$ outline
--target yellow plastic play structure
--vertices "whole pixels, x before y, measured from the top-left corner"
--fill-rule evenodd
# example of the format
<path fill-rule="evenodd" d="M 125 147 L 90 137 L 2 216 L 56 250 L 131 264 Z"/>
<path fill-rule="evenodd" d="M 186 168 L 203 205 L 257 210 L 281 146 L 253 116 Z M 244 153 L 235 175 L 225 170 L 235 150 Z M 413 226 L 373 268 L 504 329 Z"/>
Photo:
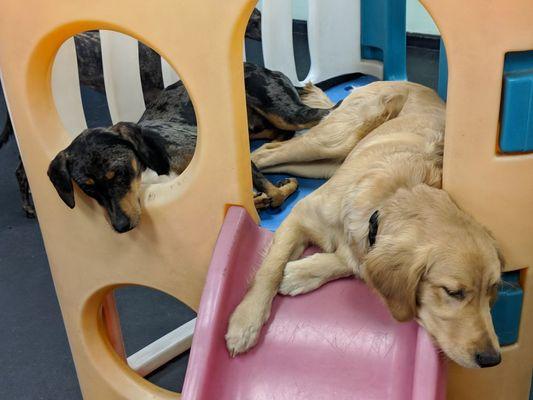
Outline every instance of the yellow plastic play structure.
<path fill-rule="evenodd" d="M 160 0 L 153 4 L 138 0 L 93 1 L 89 4 L 80 0 L 31 0 L 3 2 L 0 29 L 0 71 L 21 154 L 26 168 L 83 396 L 91 400 L 138 399 L 176 399 L 180 396 L 152 385 L 131 370 L 113 349 L 119 347 L 113 334 L 114 312 L 110 291 L 124 284 L 142 285 L 164 291 L 197 310 L 211 253 L 228 205 L 242 205 L 257 219 L 252 199 L 242 62 L 244 29 L 255 0 Z M 185 82 L 196 109 L 199 127 L 198 149 L 186 173 L 173 181 L 148 187 L 144 199 L 145 211 L 140 225 L 128 234 L 117 235 L 109 228 L 101 209 L 77 190 L 75 210 L 64 206 L 46 176 L 48 165 L 57 152 L 69 143 L 70 137 L 58 114 L 51 90 L 52 63 L 62 43 L 77 33 L 94 29 L 116 30 L 140 40 L 164 56 Z M 504 54 L 508 51 L 533 49 L 533 6 L 531 0 L 488 1 L 484 0 L 421 0 L 440 28 L 447 50 L 449 70 L 444 186 L 458 203 L 492 231 L 499 242 L 508 263 L 507 270 L 520 269 L 524 298 L 518 343 L 503 349 L 503 364 L 486 370 L 467 370 L 451 364 L 448 376 L 448 399 L 527 399 L 533 364 L 533 242 L 533 155 L 499 155 L 497 145 Z M 102 308 L 107 301 L 105 322 Z"/>
<path fill-rule="evenodd" d="M 13 1 L 3 4 L 2 12 L 0 61 L 4 87 L 17 137 L 39 215 L 39 220 L 84 399 L 174 399 L 177 395 L 150 384 L 130 369 L 113 350 L 105 332 L 100 305 L 110 290 L 124 284 L 144 285 L 168 293 L 196 310 L 212 251 L 227 205 L 243 205 L 251 215 L 257 216 L 251 196 L 251 182 L 242 61 L 242 46 L 245 27 L 254 5 L 252 0 L 224 2 L 215 0 L 187 1 L 160 0 L 155 8 L 137 0 L 96 1 L 89 4 L 75 0 L 53 1 L 34 0 L 26 2 Z M 92 202 L 77 193 L 75 210 L 69 210 L 59 201 L 46 175 L 47 167 L 54 155 L 70 142 L 70 135 L 60 122 L 51 91 L 51 68 L 56 53 L 63 42 L 77 33 L 92 29 L 104 29 L 120 31 L 141 40 L 164 56 L 184 79 L 196 110 L 199 123 L 199 138 L 196 154 L 186 173 L 177 180 L 148 189 L 144 199 L 146 210 L 141 225 L 130 234 L 118 235 L 109 229 L 102 213 Z"/>
<path fill-rule="evenodd" d="M 517 155 L 500 155 L 497 150 L 504 56 L 507 51 L 533 50 L 533 3 L 529 0 L 515 0 L 491 2 L 480 0 L 460 1 L 421 0 L 438 26 L 446 46 L 449 70 L 443 186 L 460 206 L 489 228 L 499 242 L 507 263 L 506 271 L 521 269 L 521 284 L 524 294 L 518 342 L 502 349 L 502 363 L 497 367 L 484 370 L 468 370 L 451 364 L 448 379 L 448 399 L 527 399 L 532 378 L 533 358 L 533 240 L 533 154 Z"/>

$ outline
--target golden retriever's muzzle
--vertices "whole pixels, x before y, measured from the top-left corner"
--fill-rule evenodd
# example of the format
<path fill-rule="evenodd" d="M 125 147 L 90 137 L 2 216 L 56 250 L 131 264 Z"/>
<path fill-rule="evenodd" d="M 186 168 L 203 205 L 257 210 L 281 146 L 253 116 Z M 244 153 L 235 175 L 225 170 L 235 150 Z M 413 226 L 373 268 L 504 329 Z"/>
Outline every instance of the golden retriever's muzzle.
<path fill-rule="evenodd" d="M 489 367 L 498 365 L 501 361 L 501 353 L 495 349 L 491 348 L 490 350 L 476 353 L 475 358 L 477 365 L 482 368 Z"/>

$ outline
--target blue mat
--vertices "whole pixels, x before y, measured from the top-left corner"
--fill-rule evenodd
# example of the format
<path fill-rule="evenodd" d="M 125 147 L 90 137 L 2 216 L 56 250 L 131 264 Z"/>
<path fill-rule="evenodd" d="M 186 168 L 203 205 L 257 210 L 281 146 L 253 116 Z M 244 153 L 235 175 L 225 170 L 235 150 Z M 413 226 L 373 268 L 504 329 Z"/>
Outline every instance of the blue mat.
<path fill-rule="evenodd" d="M 261 210 L 259 213 L 261 220 L 260 226 L 270 230 L 275 231 L 293 208 L 296 203 L 311 193 L 327 181 L 324 179 L 310 179 L 297 177 L 299 184 L 297 191 L 293 194 L 278 208 Z M 346 82 L 326 90 L 326 93 L 334 103 L 339 101 L 347 96 L 353 87 L 358 87 L 363 86 L 377 80 L 375 77 L 365 75 L 357 79 Z M 292 176 L 285 174 L 265 174 L 271 181 L 275 183 Z M 251 150 L 253 151 L 262 145 L 265 141 L 259 140 L 251 141 Z"/>

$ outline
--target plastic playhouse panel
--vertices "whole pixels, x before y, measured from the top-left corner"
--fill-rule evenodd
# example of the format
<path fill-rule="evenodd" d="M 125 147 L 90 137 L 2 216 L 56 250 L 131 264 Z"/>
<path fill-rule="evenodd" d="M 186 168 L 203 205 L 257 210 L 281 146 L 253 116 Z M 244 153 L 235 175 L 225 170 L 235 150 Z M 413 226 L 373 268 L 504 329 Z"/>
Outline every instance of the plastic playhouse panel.
<path fill-rule="evenodd" d="M 36 0 L 29 3 L 7 2 L 2 7 L 1 37 L 10 39 L 0 41 L 0 64 L 3 86 L 37 210 L 49 262 L 84 400 L 178 399 L 179 395 L 153 385 L 135 373 L 115 353 L 106 334 L 100 307 L 110 290 L 125 284 L 142 285 L 165 292 L 197 310 L 212 253 L 228 204 L 244 205 L 251 215 L 256 215 L 250 190 L 251 181 L 242 62 L 242 40 L 248 18 L 255 4 L 252 0 L 185 2 L 162 0 L 147 13 L 146 2 L 136 0 L 84 3 L 65 0 Z M 52 63 L 62 44 L 73 35 L 89 29 L 103 29 L 123 32 L 152 47 L 175 67 L 184 81 L 195 105 L 200 129 L 196 155 L 185 173 L 178 179 L 146 188 L 142 221 L 133 231 L 119 235 L 110 228 L 102 209 L 76 189 L 76 207 L 71 210 L 61 201 L 46 174 L 48 165 L 56 153 L 66 147 L 72 139 L 59 118 L 50 83 Z M 135 86 L 130 93 L 142 102 L 142 93 Z"/>
<path fill-rule="evenodd" d="M 501 102 L 501 122 L 499 142 L 501 152 L 528 152 L 533 151 L 533 51 L 523 51 L 521 52 L 510 52 L 505 55 L 503 78 L 503 90 Z M 447 100 L 448 67 L 446 50 L 442 39 L 440 45 L 438 92 L 441 98 Z"/>
<path fill-rule="evenodd" d="M 514 345 L 502 347 L 502 363 L 495 368 L 466 369 L 451 363 L 448 376 L 448 394 L 451 399 L 482 399 L 487 400 L 526 399 L 530 390 L 533 359 L 533 281 L 530 268 L 533 264 L 533 247 L 531 243 L 533 228 L 530 217 L 533 213 L 533 178 L 533 154 L 505 155 L 498 152 L 503 72 L 505 56 L 511 51 L 533 49 L 533 3 L 529 0 L 511 0 L 488 3 L 484 0 L 421 0 L 438 27 L 445 43 L 449 67 L 449 72 L 443 169 L 443 187 L 459 206 L 492 232 L 506 260 L 505 271 L 521 269 L 521 283 L 524 294 L 518 340 Z"/>
<path fill-rule="evenodd" d="M 242 208 L 232 207 L 228 212 L 215 248 L 201 302 L 183 393 L 183 400 L 277 400 L 284 399 L 297 400 L 410 399 L 419 400 L 444 399 L 444 377 L 441 362 L 436 351 L 424 330 L 415 323 L 399 323 L 394 321 L 386 308 L 375 294 L 360 281 L 353 279 L 338 280 L 306 295 L 291 297 L 278 296 L 274 301 L 271 317 L 264 328 L 258 345 L 247 353 L 231 359 L 226 351 L 224 338 L 229 315 L 244 295 L 253 271 L 259 263 L 273 236 L 270 232 L 257 226 Z"/>

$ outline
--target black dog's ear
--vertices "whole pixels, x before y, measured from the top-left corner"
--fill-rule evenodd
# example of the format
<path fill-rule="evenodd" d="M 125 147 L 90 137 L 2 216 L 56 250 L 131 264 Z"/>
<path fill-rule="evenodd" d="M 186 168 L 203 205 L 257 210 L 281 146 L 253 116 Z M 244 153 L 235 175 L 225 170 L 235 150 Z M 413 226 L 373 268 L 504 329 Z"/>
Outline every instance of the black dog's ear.
<path fill-rule="evenodd" d="M 67 152 L 64 150 L 57 154 L 50 164 L 47 173 L 57 192 L 60 197 L 70 209 L 74 208 L 75 202 L 72 183 L 70 173 L 68 166 Z"/>
<path fill-rule="evenodd" d="M 165 148 L 163 140 L 160 136 L 153 132 L 142 128 L 137 124 L 125 122 L 121 122 L 114 125 L 111 130 L 115 132 L 121 137 L 131 143 L 136 154 L 145 166 L 153 170 L 159 175 L 165 175 L 170 173 L 170 167 L 169 156 Z"/>

